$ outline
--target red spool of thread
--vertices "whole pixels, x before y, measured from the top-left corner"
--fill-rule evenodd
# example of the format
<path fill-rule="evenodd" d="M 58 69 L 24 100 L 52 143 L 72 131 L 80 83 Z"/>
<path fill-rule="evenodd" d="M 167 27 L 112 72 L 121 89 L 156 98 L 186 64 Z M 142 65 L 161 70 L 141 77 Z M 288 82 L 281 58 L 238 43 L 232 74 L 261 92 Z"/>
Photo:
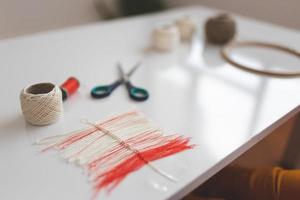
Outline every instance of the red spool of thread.
<path fill-rule="evenodd" d="M 71 95 L 77 91 L 80 85 L 79 81 L 74 77 L 71 77 L 67 79 L 60 87 L 60 88 L 62 92 L 63 101 L 64 100 L 65 100 Z"/>

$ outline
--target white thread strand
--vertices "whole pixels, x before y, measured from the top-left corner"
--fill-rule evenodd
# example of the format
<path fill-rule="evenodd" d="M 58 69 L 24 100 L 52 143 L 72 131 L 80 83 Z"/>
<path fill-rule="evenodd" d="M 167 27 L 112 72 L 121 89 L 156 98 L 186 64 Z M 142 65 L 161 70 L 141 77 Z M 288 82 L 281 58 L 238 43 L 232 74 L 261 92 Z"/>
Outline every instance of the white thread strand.
<path fill-rule="evenodd" d="M 50 124 L 55 122 L 59 119 L 63 112 L 63 108 L 62 95 L 61 91 L 59 87 L 50 83 L 38 83 L 40 84 L 31 85 L 25 88 L 21 91 L 20 98 L 21 106 L 23 114 L 26 120 L 30 123 L 34 125 L 45 125 Z"/>

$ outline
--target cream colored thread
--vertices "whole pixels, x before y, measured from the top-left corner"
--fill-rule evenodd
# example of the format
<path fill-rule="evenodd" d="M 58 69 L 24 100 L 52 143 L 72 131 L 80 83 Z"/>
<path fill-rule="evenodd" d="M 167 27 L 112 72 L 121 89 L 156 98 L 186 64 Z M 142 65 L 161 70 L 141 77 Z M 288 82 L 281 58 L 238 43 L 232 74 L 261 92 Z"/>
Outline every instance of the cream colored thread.
<path fill-rule="evenodd" d="M 176 20 L 176 26 L 178 27 L 180 34 L 181 40 L 184 41 L 190 41 L 192 38 L 196 30 L 196 24 L 192 18 L 188 16 L 184 16 Z"/>
<path fill-rule="evenodd" d="M 180 34 L 178 28 L 173 24 L 168 24 L 164 25 L 155 27 L 152 34 L 152 43 L 153 47 L 157 50 L 163 51 L 167 51 L 172 50 L 178 47 L 180 40 Z"/>
<path fill-rule="evenodd" d="M 26 120 L 30 123 L 34 125 L 45 125 L 50 124 L 55 122 L 59 119 L 63 112 L 62 94 L 59 87 L 50 83 L 40 83 L 42 84 L 37 84 L 29 86 L 25 88 L 21 91 L 20 98 L 22 111 Z M 36 86 L 36 89 L 43 86 L 52 87 L 51 91 L 36 93 L 30 93 L 29 89 Z"/>

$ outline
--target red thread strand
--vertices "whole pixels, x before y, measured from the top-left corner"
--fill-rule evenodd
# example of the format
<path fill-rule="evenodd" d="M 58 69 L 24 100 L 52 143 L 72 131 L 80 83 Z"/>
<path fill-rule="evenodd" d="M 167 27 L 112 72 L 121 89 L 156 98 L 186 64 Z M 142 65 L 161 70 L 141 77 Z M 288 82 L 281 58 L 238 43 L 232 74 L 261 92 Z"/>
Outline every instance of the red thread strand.
<path fill-rule="evenodd" d="M 129 158 L 113 168 L 109 171 L 99 176 L 94 180 L 96 184 L 94 185 L 95 192 L 95 196 L 103 188 L 109 187 L 109 192 L 113 189 L 130 173 L 139 169 L 146 164 L 144 160 L 152 161 L 160 159 L 185 150 L 190 149 L 194 147 L 194 145 L 188 145 L 189 139 L 180 137 L 181 138 L 176 138 L 170 141 L 166 144 L 155 148 L 140 152 L 140 155 L 134 154 Z M 140 156 L 143 157 L 145 160 L 140 159 Z"/>

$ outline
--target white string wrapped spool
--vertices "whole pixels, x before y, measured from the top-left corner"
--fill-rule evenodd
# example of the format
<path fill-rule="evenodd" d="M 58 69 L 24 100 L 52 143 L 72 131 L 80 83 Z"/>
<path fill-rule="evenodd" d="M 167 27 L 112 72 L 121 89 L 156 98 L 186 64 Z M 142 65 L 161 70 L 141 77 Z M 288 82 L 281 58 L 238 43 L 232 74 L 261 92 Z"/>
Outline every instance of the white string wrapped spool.
<path fill-rule="evenodd" d="M 152 44 L 155 49 L 163 51 L 168 51 L 176 48 L 177 47 L 178 47 L 180 40 L 180 34 L 178 29 L 176 25 L 172 24 L 165 24 L 167 25 L 163 25 L 155 27 L 152 34 Z"/>
<path fill-rule="evenodd" d="M 196 30 L 196 24 L 194 20 L 189 16 L 184 16 L 176 20 L 176 24 L 179 30 L 181 39 L 183 41 L 190 41 L 192 38 Z"/>
<path fill-rule="evenodd" d="M 26 121 L 34 125 L 47 125 L 56 122 L 61 116 L 63 112 L 63 108 L 62 93 L 58 86 L 51 83 L 37 83 L 39 84 L 30 85 L 26 87 L 21 91 L 20 96 L 20 100 L 22 111 Z"/>

